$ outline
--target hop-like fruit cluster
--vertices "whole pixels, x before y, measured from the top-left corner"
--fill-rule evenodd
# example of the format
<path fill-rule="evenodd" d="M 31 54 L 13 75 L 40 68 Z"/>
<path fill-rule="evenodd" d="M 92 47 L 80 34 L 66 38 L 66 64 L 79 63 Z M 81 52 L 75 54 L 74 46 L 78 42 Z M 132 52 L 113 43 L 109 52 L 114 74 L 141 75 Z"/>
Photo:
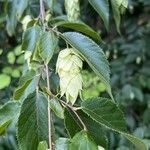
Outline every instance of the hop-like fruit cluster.
<path fill-rule="evenodd" d="M 70 21 L 77 21 L 79 19 L 80 15 L 80 11 L 79 0 L 65 0 L 65 7 L 67 14 L 69 22 Z"/>
<path fill-rule="evenodd" d="M 73 48 L 67 48 L 61 51 L 60 51 L 57 62 L 56 67 L 56 71 L 59 75 L 60 79 L 60 84 L 61 96 L 66 95 L 66 99 L 68 103 L 69 101 L 73 104 L 74 104 L 77 98 L 79 93 L 81 92 L 82 88 L 82 80 L 81 71 L 83 63 L 81 57 L 77 54 Z"/>

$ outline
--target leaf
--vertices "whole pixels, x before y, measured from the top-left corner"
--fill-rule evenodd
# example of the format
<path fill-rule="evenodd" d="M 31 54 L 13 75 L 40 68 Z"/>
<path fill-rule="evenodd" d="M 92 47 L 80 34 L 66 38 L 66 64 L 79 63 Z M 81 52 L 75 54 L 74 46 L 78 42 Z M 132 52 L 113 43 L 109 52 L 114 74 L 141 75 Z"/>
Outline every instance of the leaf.
<path fill-rule="evenodd" d="M 34 76 L 32 80 L 27 80 L 24 84 L 19 87 L 18 88 L 15 92 L 14 94 L 14 98 L 15 100 L 19 100 L 24 101 L 24 99 L 26 99 L 28 95 L 34 92 L 39 82 L 40 76 L 38 75 L 36 76 Z"/>
<path fill-rule="evenodd" d="M 111 3 L 114 17 L 117 29 L 118 33 L 120 33 L 120 29 L 121 15 L 127 7 L 128 5 L 128 0 L 112 0 Z"/>
<path fill-rule="evenodd" d="M 44 0 L 46 4 L 51 12 L 53 11 L 54 1 L 55 0 Z"/>
<path fill-rule="evenodd" d="M 108 142 L 104 132 L 103 131 L 101 126 L 87 115 L 83 112 L 84 111 L 79 110 L 77 112 L 79 116 L 85 125 L 87 129 L 88 132 L 92 138 L 93 138 L 97 145 L 101 145 L 102 146 L 106 149 L 108 149 Z M 82 127 L 80 123 L 75 115 L 70 109 L 65 109 L 65 121 L 64 119 L 66 129 L 70 136 L 71 137 L 72 137 L 78 132 L 82 130 Z"/>
<path fill-rule="evenodd" d="M 86 131 L 83 130 L 81 131 L 74 136 L 70 141 L 69 148 L 69 150 L 98 150 L 98 147 L 93 140 L 92 138 L 91 140 L 91 138 Z"/>
<path fill-rule="evenodd" d="M 60 139 L 56 140 L 55 145 L 55 150 L 69 150 L 68 145 L 69 147 L 69 139 L 65 138 L 58 138 Z"/>
<path fill-rule="evenodd" d="M 132 135 L 126 133 L 122 133 L 122 135 L 128 139 L 130 141 L 136 146 L 138 150 L 148 150 L 147 146 L 146 146 L 142 140 Z"/>
<path fill-rule="evenodd" d="M 95 120 L 111 129 L 123 131 L 127 131 L 125 124 L 125 122 L 123 114 L 120 109 L 116 106 L 116 104 L 109 100 L 110 99 L 99 97 L 101 98 L 86 99 L 88 100 L 83 101 L 82 106 L 83 111 L 88 114 L 93 118 L 96 118 L 93 120 Z"/>
<path fill-rule="evenodd" d="M 124 117 L 121 111 L 117 106 L 117 105 L 110 100 L 106 98 L 95 98 L 93 99 L 89 99 L 83 102 L 82 103 L 82 110 L 90 116 L 90 117 L 101 125 L 107 128 L 117 132 L 123 135 L 124 136 L 134 144 L 140 150 L 147 150 L 147 149 L 144 143 L 139 139 L 131 135 L 126 133 L 127 130 L 126 130 Z"/>
<path fill-rule="evenodd" d="M 10 84 L 11 80 L 10 76 L 9 76 L 5 74 L 0 74 L 0 89 L 2 89 L 6 87 Z"/>
<path fill-rule="evenodd" d="M 43 141 L 39 143 L 38 148 L 37 150 L 47 150 L 48 148 L 47 142 L 45 141 Z"/>
<path fill-rule="evenodd" d="M 68 133 L 71 138 L 77 133 L 83 129 L 81 128 L 83 128 L 81 124 L 78 120 L 77 118 L 73 112 L 74 111 L 72 111 L 68 108 L 66 108 L 64 112 L 64 121 L 65 127 Z"/>
<path fill-rule="evenodd" d="M 22 40 L 22 50 L 25 51 L 31 51 L 32 52 L 34 50 L 39 39 L 41 30 L 39 26 L 34 26 L 29 28 L 24 32 Z"/>
<path fill-rule="evenodd" d="M 50 106 L 51 108 L 54 112 L 59 118 L 64 119 L 64 109 L 63 108 L 57 99 L 54 98 L 50 100 Z"/>
<path fill-rule="evenodd" d="M 16 9 L 16 4 L 17 6 L 16 0 L 12 0 L 14 1 L 9 1 L 7 5 L 7 13 L 6 28 L 9 35 L 10 36 L 14 35 L 15 33 L 15 29 L 17 25 Z"/>
<path fill-rule="evenodd" d="M 53 55 L 54 52 L 57 46 L 57 39 L 53 32 L 43 32 L 41 36 L 40 41 L 39 47 L 40 55 L 45 63 L 46 64 L 48 64 Z"/>
<path fill-rule="evenodd" d="M 33 70 L 29 70 L 25 72 L 21 77 L 19 81 L 19 84 L 20 86 L 24 84 L 28 81 L 33 79 L 34 77 L 35 75 L 36 77 L 36 72 Z"/>
<path fill-rule="evenodd" d="M 88 0 L 89 2 L 101 17 L 104 22 L 106 28 L 108 31 L 109 23 L 109 5 L 108 0 Z"/>
<path fill-rule="evenodd" d="M 84 23 L 82 22 L 75 22 L 65 21 L 61 21 L 57 23 L 54 24 L 59 27 L 60 26 L 72 29 L 83 33 L 91 37 L 92 38 L 93 38 L 99 41 L 103 41 L 102 40 L 99 34 L 90 27 Z"/>
<path fill-rule="evenodd" d="M 93 140 L 88 134 L 86 131 L 83 130 L 79 132 L 71 139 L 70 140 L 66 138 L 59 138 L 55 143 L 55 150 L 61 150 L 59 149 L 64 150 L 98 150 L 98 147 Z"/>
<path fill-rule="evenodd" d="M 12 77 L 15 78 L 19 78 L 20 76 L 20 70 L 18 69 L 14 69 L 11 74 Z"/>
<path fill-rule="evenodd" d="M 120 33 L 120 26 L 121 18 L 119 8 L 120 7 L 118 3 L 118 0 L 112 0 L 111 2 L 112 6 L 113 14 L 115 21 L 118 33 Z"/>
<path fill-rule="evenodd" d="M 21 18 L 23 13 L 27 7 L 29 2 L 29 0 L 17 0 L 18 4 L 17 2 L 17 13 L 16 13 L 19 20 Z"/>
<path fill-rule="evenodd" d="M 82 111 L 80 110 L 77 111 L 77 112 L 79 115 L 81 119 L 84 123 L 88 131 L 88 132 L 93 139 L 96 143 L 98 145 L 100 145 L 104 147 L 105 149 L 106 150 L 108 149 L 108 141 L 104 131 L 103 132 L 102 126 L 101 126 L 96 122 L 92 119 L 86 114 Z"/>
<path fill-rule="evenodd" d="M 13 64 L 15 63 L 16 58 L 14 53 L 13 52 L 9 52 L 7 55 L 7 57 L 8 63 Z"/>
<path fill-rule="evenodd" d="M 18 141 L 20 148 L 20 149 L 25 150 L 37 150 L 37 149 L 39 142 L 44 141 L 48 139 L 48 126 L 47 128 L 48 123 L 47 104 L 47 100 L 43 93 L 39 92 L 41 93 L 34 93 L 29 95 L 24 101 L 21 108 L 21 112 L 18 121 Z"/>
<path fill-rule="evenodd" d="M 4 133 L 6 128 L 7 128 L 7 127 L 16 117 L 20 110 L 20 106 L 18 102 L 9 101 L 0 108 L 0 135 Z"/>
<path fill-rule="evenodd" d="M 5 134 L 7 128 L 11 122 L 11 120 L 5 120 L 5 122 L 4 123 L 0 125 L 0 136 Z"/>
<path fill-rule="evenodd" d="M 70 45 L 76 49 L 78 53 L 82 56 L 93 70 L 100 78 L 101 81 L 103 82 L 107 89 L 107 91 L 113 100 L 112 92 L 111 94 L 110 79 L 110 70 L 108 62 L 105 56 L 105 55 L 100 47 L 93 41 L 87 37 L 79 33 L 73 32 L 67 32 L 62 35 L 62 38 L 67 41 Z"/>

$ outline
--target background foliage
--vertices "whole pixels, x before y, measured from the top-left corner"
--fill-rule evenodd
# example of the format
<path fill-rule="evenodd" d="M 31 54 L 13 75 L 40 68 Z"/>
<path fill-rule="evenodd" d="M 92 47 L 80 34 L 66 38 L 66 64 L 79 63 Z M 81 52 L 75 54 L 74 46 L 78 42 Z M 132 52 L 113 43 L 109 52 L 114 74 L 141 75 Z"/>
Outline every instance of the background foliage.
<path fill-rule="evenodd" d="M 81 12 L 82 20 L 99 32 L 106 43 L 102 44 L 111 66 L 111 84 L 114 92 L 113 93 L 120 106 L 125 112 L 128 129 L 136 135 L 144 140 L 146 144 L 150 146 L 150 119 L 149 115 L 150 111 L 150 72 L 149 68 L 150 64 L 150 45 L 149 41 L 150 37 L 150 4 L 149 0 L 130 0 L 128 9 L 122 20 L 121 27 L 121 36 L 114 30 L 115 25 L 111 19 L 111 24 L 109 32 L 107 32 L 102 22 L 91 6 L 84 0 L 81 2 Z M 23 55 L 20 48 L 21 38 L 23 30 L 21 23 L 16 24 L 17 20 L 15 13 L 11 12 L 10 7 L 13 11 L 13 6 L 10 5 L 2 0 L 0 2 L 0 9 L 3 13 L 0 14 L 0 85 L 0 106 L 12 98 L 13 91 L 18 85 L 18 78 L 21 75 L 22 65 L 24 61 Z M 105 89 L 103 85 L 92 71 L 84 63 L 84 68 L 83 75 L 85 80 L 84 85 L 85 91 L 83 91 L 83 97 L 87 98 L 101 95 L 105 95 Z M 0 136 L 0 149 L 4 150 L 9 149 L 13 150 L 17 149 L 17 142 L 15 136 L 15 128 L 13 123 L 6 132 L 6 136 Z M 127 142 L 124 138 L 109 132 L 109 149 L 128 150 L 132 148 L 131 144 Z M 39 15 L 37 10 L 39 9 L 38 0 L 30 0 L 30 7 L 26 10 L 26 14 L 32 14 L 35 18 Z M 66 136 L 61 120 L 54 120 L 57 132 L 57 136 Z M 56 14 L 64 15 L 64 9 L 61 5 L 62 1 L 59 3 L 54 3 L 55 16 Z"/>

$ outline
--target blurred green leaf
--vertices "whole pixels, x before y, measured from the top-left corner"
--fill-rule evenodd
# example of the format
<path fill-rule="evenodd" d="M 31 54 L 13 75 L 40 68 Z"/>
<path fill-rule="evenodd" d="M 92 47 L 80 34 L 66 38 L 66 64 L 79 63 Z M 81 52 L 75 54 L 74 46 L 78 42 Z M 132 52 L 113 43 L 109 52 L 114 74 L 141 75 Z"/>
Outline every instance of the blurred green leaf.
<path fill-rule="evenodd" d="M 21 45 L 17 45 L 19 46 L 15 47 L 14 52 L 16 56 L 17 56 L 21 55 L 22 51 L 21 49 Z"/>
<path fill-rule="evenodd" d="M 14 1 L 8 1 L 7 8 L 7 18 L 6 23 L 7 21 L 6 26 L 6 28 L 9 35 L 10 36 L 14 35 L 15 33 L 15 29 L 17 25 L 16 9 L 17 4 L 17 0 L 12 0 Z"/>
<path fill-rule="evenodd" d="M 29 2 L 29 0 L 18 0 L 17 3 L 18 1 L 17 6 L 17 10 L 16 14 L 19 19 L 21 18 L 23 13 L 27 7 Z"/>
<path fill-rule="evenodd" d="M 0 74 L 0 89 L 2 89 L 8 86 L 9 86 L 9 85 L 11 81 L 11 80 L 10 76 L 9 76 L 5 74 Z"/>
<path fill-rule="evenodd" d="M 43 141 L 39 143 L 38 148 L 37 150 L 47 150 L 48 148 L 47 142 L 45 141 Z"/>
<path fill-rule="evenodd" d="M 11 74 L 11 76 L 15 78 L 19 78 L 20 76 L 20 71 L 18 69 L 14 69 Z"/>
<path fill-rule="evenodd" d="M 2 70 L 3 73 L 6 74 L 11 74 L 12 72 L 12 68 L 10 67 L 4 67 Z"/>
<path fill-rule="evenodd" d="M 15 62 L 15 58 L 16 60 L 15 54 L 13 52 L 9 52 L 7 55 L 8 62 L 11 64 L 14 64 Z"/>

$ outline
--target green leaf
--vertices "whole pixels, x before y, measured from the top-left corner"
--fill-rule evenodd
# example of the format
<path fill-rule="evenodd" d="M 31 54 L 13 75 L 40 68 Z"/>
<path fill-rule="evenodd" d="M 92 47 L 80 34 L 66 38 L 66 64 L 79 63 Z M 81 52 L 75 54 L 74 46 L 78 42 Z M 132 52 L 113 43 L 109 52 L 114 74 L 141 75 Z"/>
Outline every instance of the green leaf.
<path fill-rule="evenodd" d="M 109 24 L 109 5 L 108 0 L 88 0 L 89 2 L 101 17 L 104 22 L 105 25 L 107 30 L 108 30 Z"/>
<path fill-rule="evenodd" d="M 101 126 L 87 115 L 83 112 L 84 111 L 79 110 L 77 112 L 79 116 L 85 125 L 87 129 L 88 132 L 92 138 L 93 138 L 97 145 L 101 145 L 102 146 L 106 149 L 108 149 L 108 142 L 104 132 L 103 131 Z M 65 125 L 66 129 L 70 136 L 71 137 L 72 137 L 78 132 L 82 130 L 83 128 L 74 113 L 69 109 L 65 109 Z"/>
<path fill-rule="evenodd" d="M 20 148 L 20 149 L 25 150 L 37 150 L 37 149 L 39 142 L 43 141 L 47 141 L 48 137 L 48 126 L 47 128 L 48 123 L 47 104 L 47 100 L 43 93 L 39 92 L 41 93 L 34 93 L 28 96 L 24 101 L 21 108 L 21 112 L 18 121 L 18 141 Z"/>
<path fill-rule="evenodd" d="M 125 124 L 125 122 L 123 114 L 119 108 L 117 107 L 115 103 L 114 103 L 110 100 L 109 99 L 100 97 L 101 98 L 86 99 L 88 100 L 83 101 L 82 106 L 83 111 L 88 114 L 93 118 L 96 118 L 93 120 L 95 120 L 111 129 L 123 131 L 127 131 Z"/>
<path fill-rule="evenodd" d="M 111 94 L 110 79 L 110 70 L 108 62 L 105 56 L 105 55 L 100 47 L 93 41 L 87 37 L 81 34 L 74 32 L 67 32 L 62 35 L 62 38 L 66 40 L 70 45 L 76 49 L 79 54 L 83 57 L 93 70 L 100 78 L 101 81 L 103 82 L 107 89 L 107 91 L 113 100 L 112 92 Z"/>
<path fill-rule="evenodd" d="M 55 150 L 69 150 L 68 146 L 69 148 L 69 139 L 65 138 L 58 138 L 60 139 L 56 140 L 55 145 Z"/>
<path fill-rule="evenodd" d="M 14 69 L 11 74 L 12 77 L 15 78 L 19 78 L 20 77 L 20 73 L 19 69 Z"/>
<path fill-rule="evenodd" d="M 74 136 L 70 141 L 69 148 L 69 150 L 98 150 L 98 147 L 93 140 L 92 138 L 91 140 L 91 138 L 86 131 L 83 130 L 81 131 Z"/>
<path fill-rule="evenodd" d="M 5 122 L 0 125 L 0 136 L 5 134 L 7 128 L 11 122 L 11 120 L 5 120 Z"/>
<path fill-rule="evenodd" d="M 105 98 L 95 98 L 93 99 L 89 99 L 83 102 L 82 105 L 82 110 L 90 116 L 90 117 L 101 125 L 107 128 L 117 132 L 123 135 L 124 136 L 134 144 L 140 150 L 147 150 L 147 149 L 144 143 L 139 139 L 131 135 L 126 133 L 127 130 L 126 130 L 124 117 L 122 111 L 117 107 L 118 106 L 109 99 Z"/>
<path fill-rule="evenodd" d="M 37 73 L 33 70 L 30 70 L 26 71 L 20 79 L 19 83 L 19 87 L 15 90 L 14 95 L 15 96 L 13 96 L 15 100 L 19 100 L 20 99 L 24 100 L 27 96 L 33 92 L 34 92 L 35 89 L 39 81 L 40 75 L 40 73 L 39 75 L 37 71 Z"/>
<path fill-rule="evenodd" d="M 112 6 L 113 14 L 115 21 L 118 33 L 120 33 L 120 24 L 121 18 L 119 8 L 121 4 L 119 6 L 118 1 L 119 0 L 112 0 L 111 2 Z"/>
<path fill-rule="evenodd" d="M 146 146 L 142 140 L 132 135 L 125 133 L 121 133 L 121 134 L 134 144 L 137 148 L 139 150 L 148 150 L 147 146 Z"/>
<path fill-rule="evenodd" d="M 24 32 L 22 40 L 22 50 L 25 51 L 31 51 L 31 52 L 36 48 L 36 44 L 37 44 L 39 39 L 41 30 L 39 26 L 34 26 L 29 28 Z"/>
<path fill-rule="evenodd" d="M 13 69 L 10 67 L 4 67 L 2 70 L 3 73 L 6 74 L 11 74 Z"/>
<path fill-rule="evenodd" d="M 27 7 L 28 5 L 29 0 L 18 0 L 17 9 L 17 13 L 16 14 L 19 20 L 21 18 L 23 13 Z"/>
<path fill-rule="evenodd" d="M 14 98 L 15 100 L 19 100 L 24 101 L 24 99 L 26 99 L 28 95 L 34 92 L 39 82 L 40 76 L 38 75 L 39 76 L 34 76 L 32 80 L 27 80 L 24 84 L 19 87 L 18 88 L 15 92 L 14 94 Z"/>
<path fill-rule="evenodd" d="M 86 114 L 81 110 L 78 110 L 77 112 L 79 115 L 81 119 L 84 123 L 88 131 L 88 132 L 93 139 L 96 143 L 98 145 L 100 145 L 104 147 L 105 149 L 106 150 L 108 149 L 108 141 L 104 131 L 103 132 L 102 126 L 101 126 L 96 122 L 92 119 Z"/>
<path fill-rule="evenodd" d="M 8 101 L 10 102 L 8 102 L 0 108 L 0 135 L 4 133 L 7 127 L 16 117 L 16 115 L 17 117 L 20 110 L 20 106 L 18 102 Z"/>
<path fill-rule="evenodd" d="M 65 21 L 61 21 L 55 24 L 55 25 L 59 27 L 60 26 L 67 28 L 69 28 L 83 33 L 89 36 L 94 39 L 99 40 L 97 41 L 102 41 L 102 40 L 99 34 L 90 27 L 84 23 L 82 22 L 75 22 Z"/>
<path fill-rule="evenodd" d="M 16 60 L 15 54 L 13 52 L 9 52 L 7 55 L 7 59 L 10 64 L 14 64 L 15 62 L 15 58 Z"/>
<path fill-rule="evenodd" d="M 4 54 L 3 53 L 3 49 L 0 49 L 0 55 Z"/>
<path fill-rule="evenodd" d="M 65 127 L 68 133 L 71 138 L 77 133 L 83 129 L 82 125 L 81 124 L 78 120 L 74 113 L 73 114 L 73 110 L 72 112 L 69 108 L 66 108 L 64 112 L 64 121 Z"/>
<path fill-rule="evenodd" d="M 17 45 L 19 46 L 15 47 L 14 51 L 15 55 L 16 56 L 20 56 L 22 54 L 21 45 Z"/>
<path fill-rule="evenodd" d="M 37 75 L 35 71 L 33 70 L 29 70 L 25 72 L 21 77 L 19 81 L 19 84 L 20 86 L 24 84 L 28 81 L 33 79 L 35 75 L 36 76 Z"/>
<path fill-rule="evenodd" d="M 40 55 L 45 63 L 46 64 L 48 64 L 53 55 L 55 48 L 56 50 L 57 43 L 57 39 L 53 32 L 43 32 L 41 36 L 40 41 L 39 47 Z"/>
<path fill-rule="evenodd" d="M 118 33 L 120 33 L 120 29 L 121 15 L 127 7 L 128 5 L 128 0 L 112 0 L 111 2 L 113 13 L 113 14 L 115 21 Z"/>
<path fill-rule="evenodd" d="M 59 118 L 64 119 L 64 109 L 63 108 L 57 99 L 54 98 L 50 100 L 50 106 L 51 108 L 54 112 Z"/>
<path fill-rule="evenodd" d="M 0 74 L 0 89 L 2 89 L 6 87 L 10 84 L 11 80 L 10 76 L 9 76 L 5 74 Z"/>
<path fill-rule="evenodd" d="M 53 11 L 53 8 L 55 0 L 44 0 L 46 4 L 51 12 Z"/>
<path fill-rule="evenodd" d="M 47 150 L 48 148 L 47 142 L 45 141 L 43 141 L 39 143 L 38 148 L 37 150 Z"/>
<path fill-rule="evenodd" d="M 16 9 L 17 1 L 16 0 L 12 0 L 14 1 L 9 1 L 7 5 L 7 13 L 6 28 L 9 35 L 10 36 L 14 35 L 15 33 L 15 29 L 17 25 Z"/>

